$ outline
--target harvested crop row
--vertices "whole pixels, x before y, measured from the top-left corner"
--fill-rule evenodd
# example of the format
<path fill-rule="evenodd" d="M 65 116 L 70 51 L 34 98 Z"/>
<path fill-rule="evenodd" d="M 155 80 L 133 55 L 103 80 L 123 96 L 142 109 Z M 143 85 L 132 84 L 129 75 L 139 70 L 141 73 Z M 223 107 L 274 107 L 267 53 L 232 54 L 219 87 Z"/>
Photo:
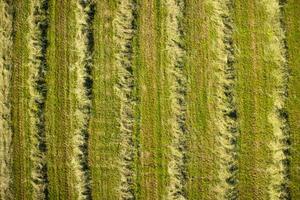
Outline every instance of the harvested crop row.
<path fill-rule="evenodd" d="M 218 174 L 218 181 L 215 189 L 216 191 L 216 199 L 238 199 L 237 182 L 237 171 L 238 167 L 237 158 L 237 143 L 238 131 L 235 96 L 235 80 L 234 57 L 234 52 L 232 35 L 233 23 L 231 15 L 232 4 L 232 0 L 221 1 L 223 0 L 213 0 L 209 2 L 213 8 L 214 12 L 212 17 L 213 25 L 216 30 L 216 41 L 213 47 L 215 54 L 214 68 L 216 72 L 216 95 L 215 93 L 216 110 L 214 114 L 215 124 L 218 132 L 216 140 L 218 144 L 217 146 L 218 168 L 217 166 Z"/>
<path fill-rule="evenodd" d="M 134 182 L 135 176 L 134 169 L 134 163 L 135 147 L 133 139 L 134 129 L 134 114 L 135 110 L 134 107 L 135 103 L 134 92 L 135 82 L 133 72 L 133 41 L 135 34 L 135 29 L 134 25 L 135 21 L 135 17 L 136 2 L 133 0 L 118 0 L 115 22 L 115 31 L 116 53 L 116 65 L 118 72 L 118 84 L 116 88 L 120 101 L 120 117 L 119 121 L 120 125 L 120 137 L 122 140 L 120 144 L 120 171 L 121 179 L 119 191 L 120 193 L 120 199 L 135 199 L 134 188 Z"/>
<path fill-rule="evenodd" d="M 270 144 L 272 155 L 272 162 L 269 169 L 270 175 L 269 196 L 271 200 L 288 199 L 290 198 L 289 187 L 289 132 L 288 115 L 286 107 L 286 103 L 288 96 L 288 90 L 289 70 L 287 60 L 286 40 L 283 21 L 283 15 L 281 12 L 281 6 L 278 0 L 263 0 L 260 5 L 266 10 L 267 17 L 266 21 L 268 36 L 266 42 L 267 44 L 266 57 L 270 59 L 270 65 L 275 66 L 272 73 L 274 82 L 274 88 L 272 96 L 273 100 L 273 108 L 269 115 L 269 121 L 273 128 L 273 140 Z"/>
<path fill-rule="evenodd" d="M 168 192 L 168 199 L 186 199 L 185 186 L 187 177 L 186 164 L 186 136 L 187 132 L 186 123 L 186 78 L 184 74 L 184 61 L 185 51 L 183 47 L 182 22 L 183 18 L 184 2 L 183 0 L 175 1 L 177 0 L 167 0 L 165 4 L 167 12 L 166 21 L 166 33 L 167 37 L 166 42 L 166 49 L 168 62 L 167 66 L 168 74 L 170 81 L 171 118 L 170 118 L 172 139 L 170 149 L 171 154 L 168 169 L 169 176 L 170 176 Z"/>
<path fill-rule="evenodd" d="M 75 174 L 75 186 L 78 199 L 91 199 L 91 183 L 90 172 L 88 162 L 88 147 L 89 129 L 89 125 L 91 114 L 91 90 L 92 84 L 91 71 L 93 63 L 92 62 L 92 54 L 93 48 L 91 27 L 92 25 L 93 7 L 94 5 L 92 1 L 86 1 L 78 0 L 76 3 L 77 6 L 75 11 L 76 23 L 76 31 L 75 46 L 76 62 L 73 69 L 76 71 L 77 81 L 75 92 L 76 102 L 76 110 L 74 115 L 75 123 L 75 131 L 73 139 L 73 153 L 72 164 Z"/>
<path fill-rule="evenodd" d="M 12 62 L 11 56 L 12 42 L 12 32 L 13 30 L 12 25 L 13 21 L 11 1 L 1 0 L 0 3 L 0 114 L 1 112 L 0 119 L 0 181 L 0 199 L 12 199 L 12 194 L 9 187 L 11 182 L 11 144 L 12 140 L 11 119 L 11 107 L 9 99 L 10 99 L 10 85 Z"/>
<path fill-rule="evenodd" d="M 46 0 L 35 0 L 31 2 L 31 12 L 29 18 L 29 78 L 28 82 L 30 95 L 30 114 L 31 150 L 31 159 L 33 164 L 31 172 L 31 182 L 33 189 L 33 199 L 46 199 L 48 192 L 47 164 L 46 157 L 46 153 L 47 149 L 46 145 L 45 126 L 45 118 L 44 114 L 45 106 L 45 101 L 47 90 L 45 80 L 45 75 L 47 70 L 46 57 L 47 35 L 48 19 L 47 8 L 48 4 Z"/>

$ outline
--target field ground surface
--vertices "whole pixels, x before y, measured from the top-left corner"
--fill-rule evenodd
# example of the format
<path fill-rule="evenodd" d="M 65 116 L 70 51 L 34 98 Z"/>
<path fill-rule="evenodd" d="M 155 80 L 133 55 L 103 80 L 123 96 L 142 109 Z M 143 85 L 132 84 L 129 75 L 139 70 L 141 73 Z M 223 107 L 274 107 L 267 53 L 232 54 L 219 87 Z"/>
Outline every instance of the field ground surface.
<path fill-rule="evenodd" d="M 1 106 L 0 127 L 0 200 L 26 200 L 45 199 L 62 200 L 83 199 L 107 200 L 124 199 L 158 200 L 169 199 L 211 200 L 215 199 L 268 200 L 300 199 L 300 0 L 88 0 L 84 1 L 78 0 L 0 0 L 0 19 L 0 46 L 11 48 L 11 52 L 0 47 L 0 102 Z"/>

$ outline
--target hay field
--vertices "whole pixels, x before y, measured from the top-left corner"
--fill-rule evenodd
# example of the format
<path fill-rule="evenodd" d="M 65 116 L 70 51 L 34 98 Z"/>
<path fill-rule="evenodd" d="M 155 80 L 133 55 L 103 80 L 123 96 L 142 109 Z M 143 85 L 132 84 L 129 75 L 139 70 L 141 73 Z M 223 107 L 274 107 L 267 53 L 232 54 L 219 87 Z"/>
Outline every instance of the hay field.
<path fill-rule="evenodd" d="M 0 200 L 220 200 L 300 200 L 300 0 L 0 0 Z"/>

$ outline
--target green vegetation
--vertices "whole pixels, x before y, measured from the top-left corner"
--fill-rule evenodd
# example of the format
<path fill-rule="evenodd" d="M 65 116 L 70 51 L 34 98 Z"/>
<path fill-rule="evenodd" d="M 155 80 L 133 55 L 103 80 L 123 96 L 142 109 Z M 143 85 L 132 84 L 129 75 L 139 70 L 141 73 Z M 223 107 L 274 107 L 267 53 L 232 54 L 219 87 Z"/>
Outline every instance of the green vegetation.
<path fill-rule="evenodd" d="M 78 193 L 75 188 L 73 180 L 74 176 L 73 169 L 70 165 L 73 155 L 73 139 L 72 124 L 71 109 L 74 105 L 74 101 L 71 101 L 71 85 L 75 86 L 78 84 L 70 77 L 75 73 L 71 69 L 74 63 L 72 59 L 74 56 L 74 51 L 72 47 L 75 36 L 74 22 L 75 16 L 74 11 L 76 7 L 76 1 L 58 1 L 52 0 L 48 2 L 49 4 L 49 17 L 48 40 L 49 45 L 47 49 L 47 57 L 48 69 L 46 78 L 47 88 L 48 87 L 45 112 L 47 146 L 48 147 L 47 156 L 49 187 L 49 199 L 74 199 Z"/>
<path fill-rule="evenodd" d="M 28 67 L 29 57 L 28 42 L 29 24 L 30 6 L 29 1 L 12 1 L 12 8 L 14 13 L 15 13 L 13 21 L 13 48 L 12 54 L 13 62 L 11 82 L 11 114 L 13 135 L 12 146 L 12 182 L 11 189 L 14 193 L 12 199 L 32 199 L 31 169 L 31 149 L 30 140 L 31 136 L 30 131 L 29 110 L 29 90 L 28 86 L 29 72 Z"/>
<path fill-rule="evenodd" d="M 285 31 L 288 50 L 287 52 L 288 58 L 289 75 L 288 89 L 287 110 L 289 118 L 290 142 L 290 167 L 289 172 L 290 180 L 289 184 L 291 196 L 292 199 L 296 199 L 300 198 L 300 188 L 298 187 L 300 179 L 300 173 L 299 169 L 300 159 L 299 155 L 300 147 L 300 141 L 299 130 L 300 126 L 299 121 L 300 114 L 299 110 L 300 100 L 300 67 L 299 69 L 300 61 L 299 53 L 300 49 L 300 28 L 299 30 L 300 24 L 299 18 L 300 10 L 300 0 L 291 0 L 284 4 L 283 11 L 283 20 L 285 27 Z"/>
<path fill-rule="evenodd" d="M 162 8 L 159 1 L 152 0 L 150 1 L 138 1 L 139 12 L 137 18 L 137 24 L 138 28 L 136 38 L 134 42 L 135 66 L 134 70 L 137 83 L 136 94 L 138 103 L 136 107 L 135 135 L 135 141 L 138 148 L 137 150 L 136 163 L 137 175 L 136 182 L 136 199 L 161 199 L 166 193 L 166 187 L 164 187 L 167 182 L 165 174 L 167 174 L 165 155 L 167 147 L 161 145 L 167 140 L 162 136 L 165 130 L 163 130 L 162 118 L 164 106 L 162 99 L 162 92 L 161 88 L 166 84 L 162 85 L 162 66 L 159 59 L 161 49 L 159 43 L 161 39 L 159 26 L 160 26 L 159 16 Z"/>
<path fill-rule="evenodd" d="M 218 161 L 215 154 L 215 142 L 217 130 L 213 122 L 213 116 L 206 113 L 213 113 L 215 107 L 212 100 L 213 89 L 212 85 L 214 81 L 212 64 L 214 59 L 212 55 L 215 50 L 212 46 L 215 36 L 215 27 L 211 21 L 212 17 L 207 17 L 215 14 L 211 7 L 211 2 L 198 0 L 200 1 L 187 1 L 186 6 L 186 29 L 186 50 L 187 54 L 186 63 L 186 70 L 188 82 L 187 86 L 188 90 L 187 95 L 187 124 L 189 132 L 187 141 L 188 145 L 188 152 L 187 150 L 188 161 L 187 165 L 189 177 L 187 181 L 187 199 L 212 199 L 215 194 L 214 187 L 217 183 L 218 179 L 218 174 L 216 166 Z"/>
<path fill-rule="evenodd" d="M 92 108 L 90 127 L 89 146 L 89 159 L 91 175 L 92 197 L 94 199 L 118 199 L 118 193 L 120 178 L 118 171 L 119 167 L 118 160 L 119 152 L 119 125 L 118 121 L 119 111 L 119 99 L 116 94 L 114 89 L 117 81 L 117 70 L 113 60 L 115 60 L 113 55 L 115 49 L 113 27 L 113 21 L 115 17 L 116 3 L 115 1 L 107 0 L 105 1 L 98 1 L 95 5 L 95 13 L 93 26 L 94 44 L 93 62 L 92 77 L 93 81 L 92 94 Z M 102 10 L 106 12 L 98 12 L 98 10 Z"/>
<path fill-rule="evenodd" d="M 300 28 L 300 0 L 145 0 L 15 0 L 0 0 L 0 200 L 21 199 L 31 200 L 40 199 L 105 199 L 109 200 L 126 199 L 141 199 L 145 200 L 164 199 L 205 199 L 280 200 L 300 198 L 300 171 L 299 101 L 300 91 Z"/>

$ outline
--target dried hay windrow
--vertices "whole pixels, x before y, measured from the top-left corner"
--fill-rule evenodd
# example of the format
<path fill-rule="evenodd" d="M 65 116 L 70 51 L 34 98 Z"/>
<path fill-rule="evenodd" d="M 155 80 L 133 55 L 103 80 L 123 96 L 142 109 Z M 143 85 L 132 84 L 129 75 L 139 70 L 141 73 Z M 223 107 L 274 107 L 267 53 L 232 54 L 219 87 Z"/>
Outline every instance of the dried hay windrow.
<path fill-rule="evenodd" d="M 75 55 L 76 56 L 74 65 L 72 66 L 72 70 L 75 70 L 76 76 L 76 86 L 73 90 L 76 101 L 76 109 L 73 117 L 74 121 L 74 134 L 72 139 L 73 151 L 72 161 L 71 161 L 75 176 L 75 185 L 77 198 L 82 200 L 91 199 L 91 178 L 88 160 L 88 148 L 89 128 L 89 124 L 91 116 L 91 105 L 92 81 L 91 72 L 93 64 L 92 59 L 93 46 L 92 31 L 91 27 L 93 18 L 94 8 L 94 1 L 86 1 L 78 0 L 76 3 L 75 16 L 76 22 L 75 26 L 76 34 L 74 43 Z"/>
<path fill-rule="evenodd" d="M 31 172 L 31 182 L 33 189 L 33 199 L 47 199 L 48 189 L 47 164 L 46 155 L 47 149 L 46 145 L 45 124 L 45 102 L 47 91 L 45 77 L 47 70 L 46 56 L 47 40 L 48 16 L 48 0 L 35 0 L 31 2 L 29 21 L 29 31 L 28 35 L 29 39 L 28 43 L 29 55 L 29 77 L 28 81 L 30 97 L 29 105 L 30 109 L 30 114 L 29 112 L 30 120 L 31 150 L 32 169 Z"/>
<path fill-rule="evenodd" d="M 134 25 L 136 18 L 135 14 L 136 4 L 135 0 L 119 0 L 117 4 L 116 18 L 114 22 L 116 50 L 115 62 L 118 72 L 118 83 L 116 89 L 120 102 L 120 111 L 119 115 L 120 131 L 120 139 L 121 137 L 120 146 L 120 182 L 119 193 L 120 199 L 135 199 L 135 182 L 134 163 L 135 147 L 133 139 L 134 129 L 135 109 L 134 111 L 135 102 L 134 93 L 135 81 L 133 73 L 133 41 L 135 34 L 135 27 Z"/>
<path fill-rule="evenodd" d="M 183 28 L 182 21 L 183 23 L 184 1 L 182 0 L 177 1 L 175 0 L 166 0 L 165 5 L 167 11 L 166 20 L 166 41 L 167 63 L 168 76 L 170 81 L 170 91 L 171 113 L 170 125 L 171 127 L 171 137 L 170 153 L 171 151 L 170 160 L 168 166 L 168 171 L 170 179 L 169 182 L 167 199 L 186 199 L 186 193 L 185 188 L 187 176 L 186 161 L 186 139 L 188 131 L 186 125 L 186 85 L 187 83 L 184 71 L 185 66 L 184 63 L 185 51 L 183 41 Z"/>
<path fill-rule="evenodd" d="M 236 77 L 234 65 L 234 50 L 232 34 L 233 32 L 232 8 L 233 4 L 232 0 L 209 0 L 207 2 L 214 10 L 211 20 L 212 20 L 212 25 L 216 33 L 216 37 L 212 47 L 215 56 L 214 61 L 212 64 L 216 74 L 216 87 L 214 96 L 216 108 L 213 115 L 215 126 L 217 129 L 216 139 L 217 143 L 216 149 L 217 161 L 218 180 L 215 187 L 215 191 L 216 199 L 238 199 L 237 179 L 238 165 L 238 154 L 237 143 L 239 132 L 237 120 L 237 113 L 235 91 L 235 87 Z"/>
<path fill-rule="evenodd" d="M 12 199 L 12 192 L 9 187 L 13 178 L 11 178 L 12 152 L 11 146 L 12 140 L 11 117 L 10 90 L 11 86 L 10 83 L 12 67 L 12 45 L 13 41 L 12 37 L 13 27 L 12 28 L 13 21 L 12 8 L 11 1 L 1 0 L 0 3 L 0 114 L 1 112 L 0 119 L 0 181 L 0 199 Z"/>
<path fill-rule="evenodd" d="M 288 93 L 289 69 L 287 58 L 287 52 L 285 30 L 283 19 L 282 6 L 278 0 L 264 0 L 259 3 L 266 11 L 267 17 L 266 22 L 267 36 L 266 44 L 267 48 L 265 52 L 266 53 L 266 57 L 275 68 L 272 72 L 272 78 L 274 85 L 272 97 L 273 103 L 273 108 L 269 114 L 269 121 L 273 128 L 273 139 L 270 144 L 270 148 L 272 153 L 272 161 L 269 170 L 270 175 L 269 196 L 271 200 L 290 199 L 289 182 L 289 139 L 290 141 L 289 130 L 288 115 L 286 101 L 287 103 Z"/>

